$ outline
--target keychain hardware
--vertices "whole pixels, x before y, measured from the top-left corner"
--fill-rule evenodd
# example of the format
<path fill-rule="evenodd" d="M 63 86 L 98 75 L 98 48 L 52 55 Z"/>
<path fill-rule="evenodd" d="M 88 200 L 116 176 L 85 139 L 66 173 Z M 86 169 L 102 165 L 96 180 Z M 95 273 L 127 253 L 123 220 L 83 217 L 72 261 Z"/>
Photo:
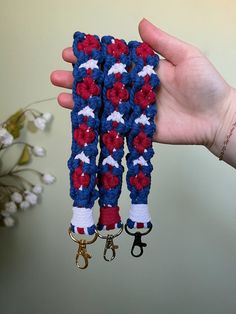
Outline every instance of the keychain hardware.
<path fill-rule="evenodd" d="M 92 256 L 89 254 L 86 248 L 86 246 L 95 242 L 98 236 L 98 235 L 96 232 L 92 240 L 80 239 L 80 240 L 74 237 L 71 230 L 69 228 L 68 232 L 71 239 L 75 242 L 79 244 L 79 246 L 77 252 L 75 262 L 76 260 L 76 266 L 80 269 L 85 269 L 88 267 L 88 263 L 89 259 L 91 259 Z M 80 260 L 83 259 L 83 263 L 81 265 Z"/>
<path fill-rule="evenodd" d="M 125 224 L 125 229 L 126 233 L 132 236 L 134 236 L 134 239 L 133 244 L 131 248 L 131 255 L 135 257 L 139 257 L 143 255 L 143 248 L 148 246 L 147 245 L 147 244 L 143 242 L 142 241 L 142 236 L 144 236 L 151 232 L 152 228 L 152 224 L 150 227 L 147 231 L 142 233 L 140 231 L 134 232 L 136 233 L 131 233 L 128 228 L 127 224 Z M 140 249 L 139 253 L 136 254 L 135 252 L 135 248 L 138 247 Z"/>
<path fill-rule="evenodd" d="M 103 256 L 105 261 L 110 262 L 116 257 L 116 250 L 120 247 L 117 245 L 115 245 L 113 239 L 117 237 L 122 233 L 123 229 L 123 224 L 119 231 L 116 234 L 112 235 L 114 234 L 103 235 L 96 231 L 96 235 L 97 234 L 99 238 L 104 239 L 106 240 Z M 109 259 L 107 255 L 109 250 L 113 251 L 112 252 L 112 255 Z"/>

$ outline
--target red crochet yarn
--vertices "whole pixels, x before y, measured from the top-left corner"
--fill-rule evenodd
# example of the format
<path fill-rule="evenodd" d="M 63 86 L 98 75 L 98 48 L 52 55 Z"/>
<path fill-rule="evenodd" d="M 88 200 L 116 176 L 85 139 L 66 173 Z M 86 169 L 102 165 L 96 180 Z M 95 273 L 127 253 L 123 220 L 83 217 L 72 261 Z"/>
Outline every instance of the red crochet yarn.
<path fill-rule="evenodd" d="M 91 97 L 94 96 L 98 96 L 100 93 L 100 89 L 99 87 L 92 78 L 93 77 L 87 76 L 89 77 L 85 77 L 82 82 L 77 84 L 76 90 L 77 94 L 81 96 L 82 98 L 86 100 Z"/>
<path fill-rule="evenodd" d="M 74 130 L 74 138 L 78 144 L 82 147 L 86 144 L 92 143 L 94 141 L 95 137 L 95 132 L 84 123 L 82 123 L 79 127 Z"/>
<path fill-rule="evenodd" d="M 140 191 L 141 190 L 145 187 L 150 185 L 151 179 L 150 181 L 150 177 L 145 176 L 145 175 L 142 171 L 138 171 L 140 172 L 135 176 L 131 176 L 130 179 L 130 184 L 134 186 L 135 186 L 136 189 Z"/>
<path fill-rule="evenodd" d="M 79 168 L 76 168 L 72 175 L 72 177 L 73 183 L 75 188 L 79 189 L 81 187 L 87 187 L 89 185 L 90 181 L 90 177 L 87 173 L 83 173 L 83 169 L 82 171 L 81 167 L 77 167 Z"/>
<path fill-rule="evenodd" d="M 89 34 L 87 34 L 85 40 L 84 38 L 83 42 L 79 42 L 77 46 L 78 51 L 84 51 L 85 53 L 90 55 L 94 49 L 99 50 L 101 49 L 101 46 L 98 40 L 93 36 Z"/>

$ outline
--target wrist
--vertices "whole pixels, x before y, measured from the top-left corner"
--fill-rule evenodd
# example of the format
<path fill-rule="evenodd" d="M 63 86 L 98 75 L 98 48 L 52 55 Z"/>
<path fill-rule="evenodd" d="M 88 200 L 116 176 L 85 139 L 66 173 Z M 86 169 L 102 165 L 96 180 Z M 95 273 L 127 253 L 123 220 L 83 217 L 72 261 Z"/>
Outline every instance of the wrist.
<path fill-rule="evenodd" d="M 224 150 L 223 157 L 222 159 L 236 168 L 236 129 L 233 130 L 233 126 L 236 121 L 236 88 L 231 87 L 227 98 L 222 106 L 224 109 L 221 115 L 218 116 L 218 121 L 214 123 L 216 124 L 214 135 L 210 145 L 206 146 L 213 154 L 219 158 L 222 154 L 222 150 Z M 226 142 L 228 137 L 228 142 Z"/>

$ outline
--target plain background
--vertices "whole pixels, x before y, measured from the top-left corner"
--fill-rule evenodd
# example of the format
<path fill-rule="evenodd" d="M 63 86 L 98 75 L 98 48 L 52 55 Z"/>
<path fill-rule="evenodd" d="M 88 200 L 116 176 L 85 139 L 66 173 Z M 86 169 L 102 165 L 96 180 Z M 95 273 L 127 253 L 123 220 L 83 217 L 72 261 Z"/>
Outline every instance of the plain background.
<path fill-rule="evenodd" d="M 111 263 L 105 262 L 102 257 L 104 241 L 100 241 L 89 249 L 93 256 L 87 271 L 78 271 L 74 264 L 76 245 L 68 238 L 67 229 L 71 214 L 71 200 L 68 194 L 69 184 L 66 162 L 69 157 L 71 136 L 69 111 L 59 107 L 55 100 L 34 107 L 42 111 L 51 111 L 55 117 L 52 126 L 49 130 L 27 137 L 29 141 L 47 148 L 47 158 L 35 160 L 34 166 L 43 171 L 54 173 L 57 178 L 56 184 L 45 188 L 41 204 L 26 212 L 17 215 L 19 223 L 14 229 L 0 229 L 0 314 L 68 314 L 81 313 L 116 314 L 121 313 L 200 314 L 236 314 L 236 214 L 235 197 L 236 173 L 234 169 L 218 160 L 203 147 L 155 145 L 156 154 L 153 160 L 154 168 L 152 186 L 149 202 L 155 227 L 147 239 L 148 245 L 142 258 L 136 259 L 130 255 L 131 238 L 123 234 L 117 241 L 120 247 L 116 259 Z M 1 89 L 0 98 L 1 120 L 29 102 L 58 95 L 59 89 L 52 86 L 49 81 L 50 72 L 55 69 L 71 69 L 70 65 L 61 60 L 61 49 L 71 45 L 73 33 L 77 30 L 100 35 L 110 34 L 127 40 L 139 39 L 137 27 L 141 18 L 146 17 L 164 30 L 199 47 L 213 63 L 231 85 L 236 86 L 236 4 L 235 0 L 182 0 L 178 1 L 162 0 L 76 1 L 72 0 L 10 1 L 1 0 L 0 19 L 0 70 Z M 124 184 L 120 202 L 124 220 L 130 204 L 128 193 Z"/>

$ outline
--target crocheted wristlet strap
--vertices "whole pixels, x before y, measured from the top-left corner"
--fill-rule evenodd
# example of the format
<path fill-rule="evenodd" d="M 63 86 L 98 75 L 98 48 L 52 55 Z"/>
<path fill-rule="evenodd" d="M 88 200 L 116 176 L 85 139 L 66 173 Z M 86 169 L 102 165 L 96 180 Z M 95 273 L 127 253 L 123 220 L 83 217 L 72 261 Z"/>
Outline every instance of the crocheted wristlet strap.
<path fill-rule="evenodd" d="M 126 158 L 128 167 L 127 178 L 127 185 L 129 190 L 132 203 L 127 224 L 129 228 L 150 228 L 152 225 L 148 205 L 148 198 L 151 182 L 151 172 L 153 168 L 150 160 L 154 153 L 152 146 L 152 138 L 156 128 L 154 119 L 157 111 L 156 106 L 156 96 L 154 91 L 160 83 L 160 82 L 154 70 L 157 66 L 159 61 L 159 57 L 153 51 L 146 43 L 140 43 L 136 41 L 130 41 L 129 46 L 132 60 L 135 66 L 132 71 L 131 76 L 133 85 L 130 95 L 131 106 L 133 110 L 130 119 L 131 129 L 128 135 L 127 140 L 129 152 Z"/>
<path fill-rule="evenodd" d="M 100 214 L 97 230 L 111 230 L 116 228 L 120 228 L 122 224 L 119 212 L 118 200 L 121 192 L 123 168 L 121 161 L 124 154 L 124 138 L 127 132 L 128 128 L 127 122 L 130 109 L 129 97 L 130 87 L 130 77 L 128 70 L 130 63 L 129 49 L 124 40 L 116 39 L 111 36 L 104 36 L 102 39 L 102 46 L 104 57 L 104 77 L 103 98 L 104 106 L 101 121 L 100 131 L 101 137 L 100 141 L 101 147 L 101 151 L 99 163 L 99 174 L 98 178 Z"/>
<path fill-rule="evenodd" d="M 86 35 L 80 32 L 74 33 L 73 50 L 74 54 L 77 58 L 77 62 L 74 66 L 73 73 L 74 79 L 72 93 L 73 93 L 74 107 L 71 113 L 72 133 L 71 157 L 68 161 L 68 166 L 70 170 L 70 195 L 73 200 L 73 215 L 70 228 L 72 232 L 82 234 L 94 234 L 96 229 L 93 218 L 92 209 L 95 201 L 98 196 L 98 192 L 95 188 L 97 171 L 96 161 L 98 137 L 98 130 L 99 124 L 98 113 L 101 106 L 101 86 L 103 78 L 103 74 L 100 68 L 103 58 L 100 40 L 96 35 Z"/>

